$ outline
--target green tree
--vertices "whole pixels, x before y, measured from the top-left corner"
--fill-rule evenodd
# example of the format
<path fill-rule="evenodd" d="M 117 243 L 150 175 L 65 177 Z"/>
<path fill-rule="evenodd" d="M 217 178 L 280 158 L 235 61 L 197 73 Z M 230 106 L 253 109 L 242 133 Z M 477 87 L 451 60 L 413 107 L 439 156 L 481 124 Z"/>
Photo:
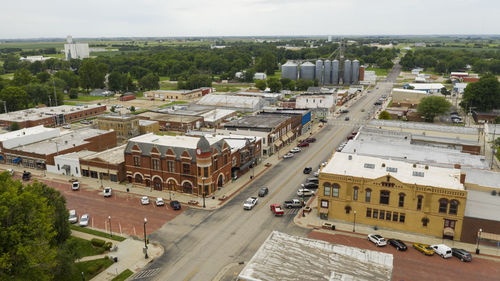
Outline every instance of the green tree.
<path fill-rule="evenodd" d="M 443 87 L 440 91 L 442 95 L 444 95 L 446 97 L 449 95 L 451 95 L 451 92 L 445 87 Z"/>
<path fill-rule="evenodd" d="M 72 71 L 62 70 L 59 71 L 54 74 L 55 78 L 56 77 L 63 80 L 65 83 L 65 90 L 67 90 L 73 88 L 78 88 L 79 84 L 78 76 Z"/>
<path fill-rule="evenodd" d="M 255 83 L 255 87 L 261 90 L 262 91 L 266 89 L 267 85 L 265 80 L 256 80 Z"/>
<path fill-rule="evenodd" d="M 95 83 L 94 82 L 94 78 L 96 71 L 97 73 L 97 68 L 95 63 L 93 60 L 85 59 L 87 60 L 83 60 L 82 64 L 78 72 L 80 85 L 88 93 Z"/>
<path fill-rule="evenodd" d="M 254 79 L 253 79 L 256 72 L 255 69 L 251 68 L 247 69 L 243 72 L 243 78 L 242 76 L 241 81 L 246 82 L 253 82 Z"/>
<path fill-rule="evenodd" d="M 0 93 L 0 100 L 5 101 L 7 105 L 7 109 L 9 112 L 14 111 L 15 111 L 26 108 L 29 103 L 29 96 L 24 89 L 23 89 L 19 87 L 14 87 L 10 86 L 12 87 L 7 87 L 3 89 Z"/>
<path fill-rule="evenodd" d="M 12 122 L 9 128 L 10 131 L 16 131 L 20 129 L 20 125 L 16 122 L 13 123 Z"/>
<path fill-rule="evenodd" d="M 490 74 L 486 74 L 475 83 L 471 83 L 465 88 L 462 101 L 460 104 L 467 112 L 469 107 L 473 107 L 479 111 L 488 111 L 500 108 L 500 83 L 494 75 Z"/>
<path fill-rule="evenodd" d="M 280 81 L 276 78 L 270 78 L 268 81 L 268 85 L 271 91 L 271 92 L 276 93 L 280 91 L 282 89 L 282 85 Z"/>
<path fill-rule="evenodd" d="M 298 79 L 296 83 L 296 89 L 299 91 L 305 91 L 310 87 L 314 85 L 313 82 L 313 81 L 302 79 Z"/>
<path fill-rule="evenodd" d="M 31 101 L 34 105 L 41 103 L 43 103 L 49 105 L 49 99 L 48 97 L 51 93 L 52 87 L 49 86 L 45 84 L 37 83 L 30 83 L 26 85 L 22 88 L 25 90 L 29 97 Z"/>
<path fill-rule="evenodd" d="M 23 86 L 28 84 L 33 81 L 33 77 L 29 71 L 25 69 L 18 69 L 14 74 L 14 76 L 12 82 L 11 82 L 13 86 Z"/>
<path fill-rule="evenodd" d="M 135 112 L 136 110 L 135 106 L 131 106 L 130 108 L 130 112 Z"/>
<path fill-rule="evenodd" d="M 386 120 L 390 120 L 392 119 L 389 113 L 390 112 L 388 112 L 384 110 L 385 111 L 380 112 L 379 117 L 378 115 L 378 119 Z"/>
<path fill-rule="evenodd" d="M 159 79 L 158 75 L 151 73 L 149 73 L 147 74 L 139 80 L 139 88 L 140 88 L 144 90 L 151 90 L 158 89 L 160 88 L 159 83 Z"/>
<path fill-rule="evenodd" d="M 260 60 L 259 64 L 257 66 L 257 70 L 260 72 L 264 72 L 268 75 L 273 75 L 277 66 L 277 62 L 274 54 L 270 52 L 266 52 L 262 57 Z"/>
<path fill-rule="evenodd" d="M 110 111 L 114 113 L 116 111 L 116 107 L 114 106 L 113 105 L 110 109 Z"/>
<path fill-rule="evenodd" d="M 50 79 L 51 75 L 48 73 L 44 71 L 42 72 L 38 72 L 40 73 L 36 74 L 36 78 L 42 83 L 44 83 L 48 81 Z"/>
<path fill-rule="evenodd" d="M 108 77 L 108 88 L 113 91 L 119 91 L 126 87 L 124 87 L 124 82 L 125 84 L 124 78 L 127 79 L 122 74 L 116 71 L 112 71 Z"/>
<path fill-rule="evenodd" d="M 444 97 L 438 96 L 430 96 L 422 98 L 417 108 L 418 113 L 425 117 L 426 122 L 433 122 L 435 117 L 442 114 L 447 112 L 451 105 Z"/>
<path fill-rule="evenodd" d="M 69 92 L 69 98 L 72 99 L 77 99 L 78 97 L 78 89 L 74 88 L 71 88 Z"/>

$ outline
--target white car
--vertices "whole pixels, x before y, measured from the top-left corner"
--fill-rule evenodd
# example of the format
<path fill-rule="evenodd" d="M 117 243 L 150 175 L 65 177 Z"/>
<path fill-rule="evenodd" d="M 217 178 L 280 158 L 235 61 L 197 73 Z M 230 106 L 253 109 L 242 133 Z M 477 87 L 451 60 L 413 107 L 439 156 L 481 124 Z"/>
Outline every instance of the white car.
<path fill-rule="evenodd" d="M 109 187 L 107 187 L 105 188 L 103 194 L 104 192 L 104 197 L 111 197 L 112 193 L 112 189 Z"/>
<path fill-rule="evenodd" d="M 448 258 L 452 257 L 452 250 L 449 246 L 442 244 L 439 244 L 435 245 L 431 245 L 431 247 L 434 251 L 435 253 L 439 255 L 443 258 Z"/>
<path fill-rule="evenodd" d="M 288 153 L 283 156 L 284 159 L 291 158 L 295 155 L 292 153 Z"/>
<path fill-rule="evenodd" d="M 145 196 L 144 195 L 141 199 L 141 203 L 142 205 L 146 205 L 150 204 L 150 200 L 149 197 Z"/>
<path fill-rule="evenodd" d="M 163 198 L 159 197 L 157 197 L 155 202 L 156 206 L 164 206 L 165 203 L 164 202 Z"/>
<path fill-rule="evenodd" d="M 387 245 L 387 241 L 381 236 L 377 234 L 369 234 L 368 236 L 368 240 L 372 242 L 378 247 L 382 246 L 386 246 Z"/>
<path fill-rule="evenodd" d="M 314 177 L 319 177 L 320 169 L 318 169 L 315 173 L 314 171 L 314 175 L 313 173 Z"/>
<path fill-rule="evenodd" d="M 85 214 L 81 216 L 79 225 L 82 227 L 87 226 L 88 226 L 90 218 L 89 214 Z"/>
<path fill-rule="evenodd" d="M 297 191 L 297 196 L 312 196 L 314 194 L 313 191 L 312 191 L 308 189 L 302 188 Z"/>
<path fill-rule="evenodd" d="M 291 153 L 296 153 L 301 152 L 301 149 L 298 147 L 296 147 L 290 150 Z"/>
<path fill-rule="evenodd" d="M 80 185 L 78 181 L 74 181 L 73 183 L 72 181 L 72 190 L 79 190 Z"/>
<path fill-rule="evenodd" d="M 258 198 L 256 197 L 251 197 L 249 198 L 245 201 L 244 206 L 243 206 L 245 210 L 250 210 L 257 204 L 258 200 Z"/>
<path fill-rule="evenodd" d="M 65 128 L 63 129 L 71 129 L 71 125 L 68 124 L 61 127 Z"/>
<path fill-rule="evenodd" d="M 69 210 L 69 217 L 68 219 L 70 223 L 74 223 L 78 222 L 78 217 L 76 211 L 77 210 Z"/>

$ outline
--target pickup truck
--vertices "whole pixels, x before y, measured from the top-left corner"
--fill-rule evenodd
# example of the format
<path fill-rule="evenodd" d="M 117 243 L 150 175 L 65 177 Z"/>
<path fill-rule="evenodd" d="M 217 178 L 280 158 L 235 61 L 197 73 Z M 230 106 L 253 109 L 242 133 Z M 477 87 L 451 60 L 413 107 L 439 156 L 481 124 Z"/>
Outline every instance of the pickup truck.
<path fill-rule="evenodd" d="M 285 208 L 301 208 L 302 206 L 302 202 L 300 200 L 296 199 L 291 199 L 293 200 L 285 201 L 284 200 L 284 204 L 283 204 Z"/>

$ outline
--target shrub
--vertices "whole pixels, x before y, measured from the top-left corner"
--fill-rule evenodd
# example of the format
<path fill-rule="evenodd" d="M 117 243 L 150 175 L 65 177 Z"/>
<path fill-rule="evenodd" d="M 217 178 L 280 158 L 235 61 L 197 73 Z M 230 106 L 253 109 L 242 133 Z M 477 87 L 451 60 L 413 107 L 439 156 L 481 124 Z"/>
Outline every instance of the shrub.
<path fill-rule="evenodd" d="M 106 242 L 103 247 L 106 251 L 109 251 L 112 247 L 113 243 L 112 245 L 112 242 Z"/>
<path fill-rule="evenodd" d="M 105 241 L 101 239 L 100 239 L 95 238 L 91 239 L 91 244 L 96 247 L 103 247 L 105 243 Z"/>
<path fill-rule="evenodd" d="M 93 264 L 89 266 L 88 266 L 87 270 L 88 274 L 92 275 L 97 272 L 100 268 L 101 267 L 100 264 Z"/>

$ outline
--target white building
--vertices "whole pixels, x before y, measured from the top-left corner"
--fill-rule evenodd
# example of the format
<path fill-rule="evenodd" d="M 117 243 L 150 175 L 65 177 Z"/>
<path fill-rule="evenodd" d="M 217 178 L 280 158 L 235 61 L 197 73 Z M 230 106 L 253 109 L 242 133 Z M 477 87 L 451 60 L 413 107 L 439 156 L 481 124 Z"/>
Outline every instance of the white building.
<path fill-rule="evenodd" d="M 254 80 L 265 80 L 267 77 L 268 76 L 264 73 L 260 73 L 258 72 L 254 74 Z"/>
<path fill-rule="evenodd" d="M 25 57 L 21 57 L 20 60 L 23 61 L 27 61 L 32 63 L 38 61 L 42 62 L 49 59 L 53 59 L 55 57 L 51 57 L 35 56 L 27 56 Z"/>
<path fill-rule="evenodd" d="M 413 84 L 409 84 L 409 86 L 413 87 L 414 90 L 417 90 L 424 91 L 428 93 L 440 93 L 442 88 L 444 87 L 444 85 L 440 83 L 411 83 Z"/>
<path fill-rule="evenodd" d="M 454 92 L 459 94 L 463 94 L 466 87 L 467 87 L 468 83 L 455 83 L 453 86 L 453 90 Z"/>
<path fill-rule="evenodd" d="M 484 130 L 485 136 L 487 142 L 491 142 L 495 139 L 500 138 L 500 124 L 492 124 L 486 123 L 485 126 Z"/>
<path fill-rule="evenodd" d="M 71 36 L 69 34 L 67 37 L 67 44 L 64 44 L 65 59 L 67 60 L 74 59 L 80 59 L 89 58 L 90 56 L 89 46 L 88 43 L 74 43 Z"/>
<path fill-rule="evenodd" d="M 411 70 L 411 74 L 414 75 L 419 75 L 421 71 L 425 70 L 422 68 L 415 68 Z"/>
<path fill-rule="evenodd" d="M 0 135 L 0 152 L 2 152 L 2 149 L 9 149 L 14 147 L 26 145 L 45 140 L 53 138 L 60 136 L 60 128 L 47 128 L 42 125 L 33 127 L 26 128 L 6 133 Z"/>
<path fill-rule="evenodd" d="M 54 156 L 54 165 L 46 165 L 47 172 L 69 176 L 77 177 L 81 177 L 81 172 L 79 159 L 97 153 L 93 151 L 84 150 L 82 151 L 69 153 L 61 155 Z"/>
<path fill-rule="evenodd" d="M 336 95 L 301 95 L 296 97 L 296 108 L 301 109 L 311 109 L 316 117 L 323 118 L 327 117 L 335 110 L 336 100 Z"/>
<path fill-rule="evenodd" d="M 359 82 L 361 83 L 359 84 L 366 85 L 372 85 L 376 84 L 376 80 L 377 76 L 376 77 L 375 71 L 364 70 L 364 80 Z"/>

